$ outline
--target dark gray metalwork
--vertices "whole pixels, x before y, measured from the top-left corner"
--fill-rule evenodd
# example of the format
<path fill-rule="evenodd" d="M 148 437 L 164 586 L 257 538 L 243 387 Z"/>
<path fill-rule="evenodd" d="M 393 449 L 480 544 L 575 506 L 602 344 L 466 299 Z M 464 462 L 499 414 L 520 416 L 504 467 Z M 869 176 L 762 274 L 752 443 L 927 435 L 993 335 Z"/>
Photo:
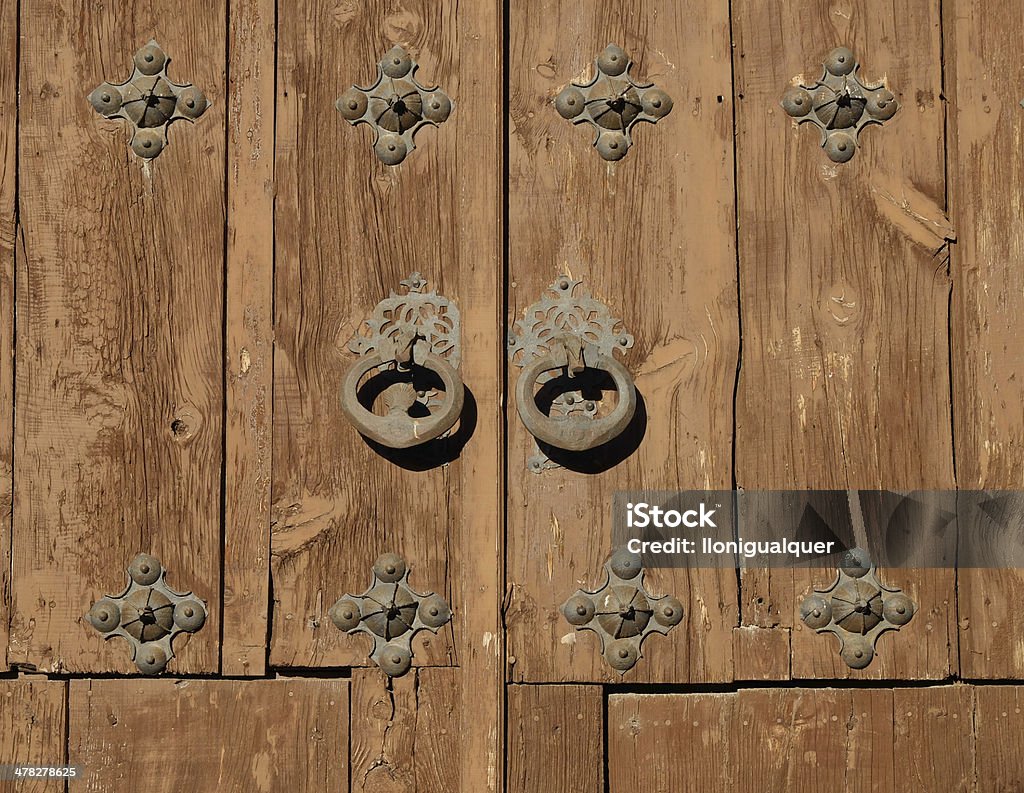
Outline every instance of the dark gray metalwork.
<path fill-rule="evenodd" d="M 337 100 L 335 106 L 342 116 L 353 125 L 368 124 L 374 132 L 374 151 L 379 160 L 388 165 L 398 165 L 415 148 L 414 135 L 424 125 L 441 125 L 450 115 L 454 106 L 452 100 L 440 88 L 423 86 L 414 77 L 419 66 L 401 46 L 395 46 L 385 54 L 378 66 L 378 78 L 372 85 L 364 88 L 354 85 Z"/>
<path fill-rule="evenodd" d="M 401 677 L 410 670 L 413 658 L 412 639 L 419 631 L 426 630 L 435 633 L 451 619 L 452 612 L 444 598 L 434 593 L 419 594 L 408 585 L 409 571 L 405 560 L 399 554 L 385 553 L 373 565 L 373 582 L 362 595 L 345 594 L 329 609 L 329 616 L 337 628 L 349 634 L 362 632 L 372 636 L 374 644 L 370 657 L 389 677 Z"/>
<path fill-rule="evenodd" d="M 875 566 L 864 550 L 854 549 L 844 554 L 836 579 L 831 586 L 823 590 L 816 590 L 803 601 L 800 610 L 801 617 L 805 624 L 819 633 L 831 632 L 840 639 L 840 655 L 846 664 L 854 669 L 862 669 L 868 666 L 874 657 L 877 640 L 885 632 L 898 630 L 912 619 L 916 609 L 914 602 L 897 588 L 887 587 L 879 580 Z"/>
<path fill-rule="evenodd" d="M 378 304 L 362 329 L 349 342 L 348 348 L 360 356 L 346 374 L 341 388 L 341 407 L 346 416 L 361 434 L 389 448 L 402 449 L 422 444 L 439 437 L 452 428 L 461 415 L 464 399 L 464 386 L 456 369 L 461 359 L 459 310 L 445 297 L 425 290 L 427 283 L 419 273 L 400 282 L 408 293 L 400 295 L 394 292 Z M 369 374 L 395 371 L 397 380 L 380 393 L 389 411 L 384 417 L 373 413 L 358 400 L 359 383 Z M 445 386 L 440 396 L 436 388 L 416 383 L 414 367 L 431 370 Z"/>
<path fill-rule="evenodd" d="M 616 161 L 624 158 L 632 144 L 631 130 L 639 122 L 655 123 L 669 114 L 673 105 L 672 99 L 664 91 L 653 86 L 636 82 L 629 73 L 632 61 L 623 49 L 614 44 L 609 44 L 596 60 L 595 76 L 586 84 L 572 83 L 562 90 L 555 100 L 555 106 L 560 115 L 574 124 L 588 123 L 593 127 L 595 134 L 594 145 L 602 158 L 609 161 Z"/>
<path fill-rule="evenodd" d="M 167 69 L 170 59 L 155 40 L 151 40 L 134 55 L 134 72 L 126 82 L 118 84 L 102 83 L 89 96 L 89 100 L 96 112 L 108 119 L 126 119 L 132 126 L 131 149 L 141 158 L 149 160 L 159 155 L 168 143 L 168 127 L 176 120 L 183 119 L 193 122 L 203 114 L 210 104 L 202 91 L 190 84 L 176 84 L 167 77 Z"/>
<path fill-rule="evenodd" d="M 830 160 L 838 163 L 847 162 L 854 156 L 862 129 L 871 124 L 881 124 L 893 117 L 899 107 L 892 92 L 882 84 L 871 86 L 861 82 L 858 63 L 851 49 L 840 47 L 831 51 L 825 60 L 823 76 L 812 86 L 794 85 L 787 89 L 782 98 L 781 103 L 786 112 L 800 123 L 809 122 L 818 127 L 821 133 L 821 144 Z"/>
<path fill-rule="evenodd" d="M 605 564 L 606 582 L 596 591 L 579 590 L 562 605 L 562 612 L 567 621 L 578 630 L 591 630 L 600 637 L 602 654 L 608 664 L 622 675 L 634 666 L 642 655 L 641 649 L 643 641 L 652 633 L 666 634 L 683 619 L 683 607 L 679 600 L 672 596 L 653 597 L 644 587 L 641 557 L 623 548 L 615 552 Z"/>
<path fill-rule="evenodd" d="M 624 328 L 620 319 L 612 316 L 607 306 L 589 295 L 580 281 L 564 275 L 558 277 L 541 299 L 525 310 L 523 319 L 517 321 L 508 339 L 509 359 L 523 370 L 516 384 L 517 407 L 521 420 L 536 439 L 560 449 L 582 451 L 594 448 L 618 436 L 630 422 L 634 414 L 637 400 L 635 387 L 630 373 L 614 356 L 615 351 L 624 351 L 633 347 L 633 337 Z M 586 397 L 583 386 L 588 374 L 608 374 L 615 385 L 618 401 L 607 415 L 600 415 L 600 401 Z M 537 403 L 534 388 L 559 376 L 563 370 L 569 378 L 581 383 L 580 388 L 561 393 L 554 397 L 548 415 L 543 413 Z M 550 467 L 546 457 L 533 456 L 529 463 L 529 469 L 538 472 Z"/>
<path fill-rule="evenodd" d="M 180 632 L 194 633 L 203 627 L 207 616 L 206 603 L 189 592 L 179 593 L 169 588 L 165 581 L 166 571 L 155 557 L 144 553 L 138 555 L 128 567 L 129 583 L 124 592 L 116 596 L 106 596 L 95 603 L 86 616 L 91 625 L 108 639 L 118 636 L 126 640 L 131 647 L 132 659 L 143 674 L 159 674 L 173 657 L 173 640 Z"/>

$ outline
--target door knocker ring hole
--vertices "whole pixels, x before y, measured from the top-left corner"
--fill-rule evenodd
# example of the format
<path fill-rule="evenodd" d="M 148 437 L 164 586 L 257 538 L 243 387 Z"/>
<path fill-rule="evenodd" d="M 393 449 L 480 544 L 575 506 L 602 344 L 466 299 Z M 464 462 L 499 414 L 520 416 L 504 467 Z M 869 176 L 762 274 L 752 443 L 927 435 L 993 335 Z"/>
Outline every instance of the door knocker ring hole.
<path fill-rule="evenodd" d="M 364 408 L 375 415 L 384 416 L 393 413 L 403 413 L 412 418 L 423 419 L 431 416 L 430 402 L 442 402 L 448 398 L 444 382 L 438 374 L 427 368 L 414 363 L 407 368 L 374 369 L 366 373 L 357 388 L 357 398 Z"/>
<path fill-rule="evenodd" d="M 539 442 L 568 451 L 587 451 L 610 442 L 621 434 L 631 422 L 635 411 L 637 398 L 635 387 L 627 369 L 613 358 L 598 354 L 577 375 L 570 377 L 564 365 L 551 356 L 540 357 L 524 368 L 517 384 L 517 406 L 523 423 Z M 561 372 L 546 381 L 536 390 L 542 376 L 551 372 Z M 608 390 L 614 390 L 615 398 L 605 396 Z"/>

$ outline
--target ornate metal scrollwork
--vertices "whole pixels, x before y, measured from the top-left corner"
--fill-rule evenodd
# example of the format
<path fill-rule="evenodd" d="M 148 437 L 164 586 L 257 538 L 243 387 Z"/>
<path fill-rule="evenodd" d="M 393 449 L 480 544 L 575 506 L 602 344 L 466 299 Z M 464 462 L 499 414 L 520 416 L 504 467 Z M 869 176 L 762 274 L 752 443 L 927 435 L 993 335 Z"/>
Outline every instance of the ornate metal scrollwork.
<path fill-rule="evenodd" d="M 429 124 L 437 126 L 446 121 L 453 109 L 452 100 L 440 88 L 423 86 L 414 78 L 418 65 L 402 47 L 396 45 L 383 57 L 378 66 L 378 76 L 375 83 L 365 88 L 354 85 L 337 99 L 336 108 L 352 125 L 367 124 L 374 130 L 374 153 L 385 165 L 398 165 L 415 148 L 414 135 L 423 126 Z"/>
<path fill-rule="evenodd" d="M 156 674 L 162 672 L 173 655 L 173 640 L 180 632 L 194 633 L 204 626 L 207 615 L 206 603 L 191 593 L 178 593 L 168 587 L 165 581 L 166 572 L 157 558 L 147 554 L 139 554 L 128 567 L 130 581 L 124 592 L 117 596 L 107 596 L 96 602 L 85 617 L 107 639 L 119 636 L 127 641 L 131 648 L 132 658 L 139 670 L 145 674 Z"/>
<path fill-rule="evenodd" d="M 562 612 L 567 621 L 578 630 L 591 630 L 599 635 L 603 657 L 611 667 L 623 674 L 635 665 L 642 655 L 641 646 L 646 637 L 652 633 L 666 634 L 683 619 L 683 606 L 676 598 L 668 595 L 656 598 L 649 594 L 644 586 L 641 558 L 623 548 L 615 552 L 605 564 L 606 583 L 593 593 L 580 589 L 562 605 Z"/>
<path fill-rule="evenodd" d="M 523 319 L 517 321 L 508 342 L 510 360 L 523 369 L 516 386 L 518 412 L 524 424 L 538 440 L 560 449 L 579 451 L 595 448 L 619 435 L 633 418 L 637 400 L 635 387 L 628 371 L 614 356 L 614 351 L 625 351 L 633 346 L 633 337 L 623 328 L 621 320 L 612 316 L 607 306 L 589 295 L 580 282 L 564 275 L 558 277 L 541 299 L 525 310 Z M 550 383 L 560 376 L 560 369 L 575 387 L 553 395 L 547 415 L 540 410 L 534 390 L 535 384 Z M 610 412 L 601 416 L 599 393 L 601 378 L 612 380 L 619 400 Z M 538 473 L 551 465 L 547 458 L 538 452 L 529 462 L 530 469 Z"/>
<path fill-rule="evenodd" d="M 869 124 L 881 124 L 893 117 L 899 107 L 894 95 L 883 84 L 869 86 L 860 81 L 859 64 L 850 48 L 840 47 L 833 50 L 825 59 L 823 76 L 812 86 L 795 85 L 786 90 L 781 103 L 786 112 L 800 123 L 809 122 L 820 128 L 822 145 L 831 160 L 838 163 L 849 161 L 855 154 L 861 130 Z"/>
<path fill-rule="evenodd" d="M 428 630 L 435 633 L 451 619 L 452 613 L 445 599 L 435 593 L 419 594 L 408 585 L 409 571 L 405 560 L 397 554 L 387 553 L 377 559 L 373 567 L 373 582 L 362 595 L 345 594 L 329 609 L 329 616 L 337 628 L 350 634 L 362 632 L 371 635 L 374 643 L 370 657 L 389 677 L 399 677 L 407 673 L 411 667 L 413 656 L 411 647 L 413 638 L 419 631 Z"/>
<path fill-rule="evenodd" d="M 897 630 L 911 621 L 916 609 L 914 602 L 897 588 L 886 587 L 878 578 L 876 568 L 866 553 L 860 549 L 853 549 L 844 555 L 836 579 L 831 586 L 823 590 L 816 590 L 803 601 L 800 610 L 802 621 L 818 633 L 832 632 L 840 639 L 840 655 L 846 664 L 853 669 L 862 669 L 868 666 L 874 657 L 877 640 L 884 632 Z"/>
<path fill-rule="evenodd" d="M 349 349 L 360 356 L 346 374 L 341 391 L 341 407 L 346 416 L 361 434 L 387 447 L 401 449 L 419 445 L 439 437 L 453 427 L 461 415 L 464 399 L 464 386 L 456 370 L 460 360 L 460 315 L 457 307 L 446 298 L 434 292 L 424 292 L 427 283 L 418 272 L 399 283 L 408 290 L 403 296 L 394 293 L 377 304 L 371 317 L 365 321 L 365 329 L 350 340 Z M 391 382 L 379 392 L 388 410 L 387 416 L 376 415 L 359 401 L 358 393 L 362 379 L 373 372 L 387 376 Z M 444 386 L 440 393 L 436 381 Z"/>
<path fill-rule="evenodd" d="M 610 43 L 596 60 L 596 72 L 592 80 L 585 84 L 571 83 L 556 97 L 555 106 L 560 115 L 574 124 L 589 123 L 595 130 L 594 146 L 603 159 L 616 162 L 625 156 L 632 144 L 631 130 L 639 122 L 655 123 L 669 114 L 674 104 L 666 92 L 653 86 L 636 82 L 629 73 L 632 61 L 622 48 Z"/>
<path fill-rule="evenodd" d="M 108 119 L 126 119 L 132 126 L 131 150 L 141 158 L 152 159 L 159 155 L 168 143 L 167 128 L 178 119 L 196 121 L 210 105 L 202 91 L 190 84 L 176 84 L 167 77 L 167 69 L 170 59 L 154 39 L 135 53 L 133 74 L 126 82 L 118 84 L 103 83 L 89 95 L 89 100 L 96 112 Z"/>

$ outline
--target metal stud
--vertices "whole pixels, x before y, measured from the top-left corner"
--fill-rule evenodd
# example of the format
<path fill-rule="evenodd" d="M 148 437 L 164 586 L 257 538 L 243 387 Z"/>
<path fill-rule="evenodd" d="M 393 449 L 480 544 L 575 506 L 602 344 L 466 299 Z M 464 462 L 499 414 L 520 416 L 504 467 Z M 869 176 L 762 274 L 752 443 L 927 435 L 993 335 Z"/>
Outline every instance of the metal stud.
<path fill-rule="evenodd" d="M 844 555 L 835 581 L 828 589 L 814 591 L 803 600 L 800 610 L 801 618 L 806 625 L 818 633 L 831 632 L 840 639 L 840 655 L 846 664 L 853 669 L 862 669 L 868 666 L 874 657 L 877 640 L 884 632 L 897 630 L 911 620 L 917 608 L 912 600 L 898 589 L 885 586 L 878 578 L 876 569 L 867 554 L 862 549 L 853 549 Z"/>
<path fill-rule="evenodd" d="M 589 83 L 572 83 L 560 92 L 555 101 L 556 110 L 565 119 L 575 124 L 588 123 L 593 127 L 595 134 L 594 145 L 602 158 L 609 161 L 621 160 L 632 145 L 631 131 L 636 124 L 642 122 L 654 123 L 671 113 L 673 102 L 667 93 L 651 84 L 637 83 L 629 73 L 632 61 L 622 48 L 610 43 L 596 60 L 596 73 Z"/>
<path fill-rule="evenodd" d="M 451 619 L 451 610 L 444 598 L 434 593 L 419 594 L 408 585 L 409 570 L 405 560 L 397 554 L 387 553 L 377 559 L 373 567 L 373 582 L 362 595 L 345 594 L 329 609 L 329 616 L 338 629 L 350 634 L 363 632 L 373 637 L 374 645 L 370 657 L 389 677 L 399 677 L 407 673 L 411 667 L 413 656 L 411 647 L 414 636 L 423 629 L 434 633 Z"/>
<path fill-rule="evenodd" d="M 847 162 L 854 156 L 859 142 L 860 131 L 869 124 L 882 124 L 893 117 L 899 107 L 894 95 L 882 84 L 870 86 L 862 82 L 859 75 L 859 65 L 853 52 L 844 46 L 831 51 L 825 60 L 823 76 L 812 86 L 794 85 L 787 89 L 782 98 L 781 103 L 786 112 L 800 123 L 809 122 L 818 127 L 821 133 L 821 144 L 830 160 L 838 163 Z"/>
<path fill-rule="evenodd" d="M 339 113 L 352 125 L 367 124 L 374 130 L 374 151 L 379 160 L 389 166 L 398 165 L 415 148 L 414 135 L 424 125 L 441 125 L 450 115 L 454 107 L 451 100 L 440 88 L 423 86 L 414 77 L 419 66 L 401 46 L 395 46 L 383 57 L 378 66 L 378 77 L 374 84 L 365 88 L 354 85 L 339 97 L 335 105 Z"/>
<path fill-rule="evenodd" d="M 640 557 L 623 548 L 615 552 L 605 564 L 606 583 L 596 591 L 579 590 L 562 605 L 562 615 L 577 630 L 589 630 L 598 634 L 604 659 L 614 670 L 624 673 L 634 666 L 642 655 L 641 646 L 646 637 L 652 633 L 666 634 L 683 619 L 683 606 L 676 598 L 668 595 L 656 598 L 649 594 L 644 587 L 643 572 Z"/>
<path fill-rule="evenodd" d="M 96 112 L 108 119 L 126 119 L 132 126 L 131 150 L 142 159 L 153 159 L 161 153 L 168 143 L 167 128 L 178 119 L 196 121 L 209 106 L 208 100 L 199 89 L 190 84 L 176 84 L 167 77 L 166 71 L 170 59 L 155 40 L 151 40 L 134 55 L 134 72 L 126 82 L 118 84 L 102 83 L 89 96 L 89 100 Z"/>
<path fill-rule="evenodd" d="M 127 568 L 130 581 L 126 589 L 119 596 L 106 596 L 95 603 L 85 616 L 91 625 L 107 639 L 119 636 L 131 645 L 132 658 L 139 670 L 145 674 L 156 674 L 162 671 L 173 656 L 173 640 L 180 633 L 194 633 L 202 628 L 207 617 L 206 603 L 190 593 L 178 593 L 168 587 L 165 581 L 166 572 L 157 558 L 145 553 L 137 555 Z"/>

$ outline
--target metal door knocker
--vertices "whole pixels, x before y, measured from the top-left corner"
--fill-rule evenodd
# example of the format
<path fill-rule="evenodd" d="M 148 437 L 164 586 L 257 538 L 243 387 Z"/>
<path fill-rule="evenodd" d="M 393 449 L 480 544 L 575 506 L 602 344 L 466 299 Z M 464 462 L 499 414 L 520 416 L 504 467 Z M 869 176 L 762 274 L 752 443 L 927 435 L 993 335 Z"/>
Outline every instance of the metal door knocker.
<path fill-rule="evenodd" d="M 345 375 L 341 390 L 341 408 L 348 419 L 363 436 L 391 449 L 407 449 L 440 437 L 454 426 L 461 414 L 464 401 L 464 386 L 456 369 L 460 359 L 460 318 L 458 308 L 446 298 L 434 292 L 424 292 L 427 282 L 417 273 L 400 282 L 408 291 L 403 296 L 393 293 L 377 305 L 363 332 L 355 335 L 349 343 L 349 349 L 360 356 Z M 377 415 L 370 409 L 378 396 L 387 409 L 386 415 Z M 365 401 L 360 399 L 361 388 L 372 393 Z"/>
<path fill-rule="evenodd" d="M 563 617 L 578 630 L 591 630 L 599 635 L 603 657 L 611 667 L 623 674 L 635 665 L 642 655 L 641 646 L 646 637 L 652 633 L 666 634 L 683 619 L 683 605 L 673 596 L 652 597 L 645 589 L 641 557 L 623 548 L 614 553 L 605 564 L 606 582 L 595 592 L 579 589 L 562 607 Z"/>
<path fill-rule="evenodd" d="M 866 553 L 860 549 L 853 549 L 844 555 L 835 582 L 825 590 L 816 590 L 803 601 L 800 610 L 802 621 L 818 633 L 832 632 L 840 639 L 840 656 L 848 666 L 854 669 L 864 669 L 874 659 L 876 642 L 883 633 L 896 630 L 910 622 L 917 608 L 912 600 L 897 588 L 885 587 L 877 577 L 877 570 Z"/>
<path fill-rule="evenodd" d="M 329 609 L 329 616 L 337 628 L 349 634 L 362 632 L 371 635 L 374 643 L 370 658 L 390 677 L 399 677 L 409 672 L 413 657 L 411 646 L 413 638 L 419 631 L 426 630 L 435 633 L 451 619 L 452 612 L 444 598 L 434 593 L 419 594 L 408 586 L 409 571 L 405 560 L 397 554 L 387 553 L 377 559 L 373 566 L 373 582 L 362 595 L 345 594 Z"/>
<path fill-rule="evenodd" d="M 839 163 L 847 162 L 854 156 L 861 130 L 871 124 L 882 124 L 893 117 L 899 107 L 894 95 L 883 83 L 876 86 L 869 86 L 860 81 L 859 64 L 850 48 L 840 47 L 833 50 L 825 59 L 823 76 L 813 86 L 795 85 L 786 90 L 781 103 L 786 112 L 800 123 L 809 122 L 820 128 L 822 145 L 831 161 Z"/>
<path fill-rule="evenodd" d="M 179 118 L 195 122 L 209 106 L 209 102 L 199 89 L 190 84 L 176 84 L 167 77 L 167 69 L 170 59 L 154 39 L 135 53 L 133 75 L 122 84 L 103 83 L 89 95 L 89 100 L 96 112 L 108 119 L 126 119 L 132 126 L 131 150 L 143 159 L 153 159 L 161 153 L 168 143 L 168 127 Z"/>
<path fill-rule="evenodd" d="M 560 115 L 574 124 L 588 123 L 594 128 L 595 136 L 593 144 L 603 159 L 616 162 L 625 156 L 632 144 L 631 130 L 639 122 L 655 123 L 670 113 L 673 103 L 667 93 L 651 84 L 637 83 L 629 73 L 632 61 L 622 48 L 610 43 L 597 58 L 595 75 L 588 84 L 572 83 L 562 90 L 555 100 L 555 107 Z"/>
<path fill-rule="evenodd" d="M 106 596 L 94 604 L 86 616 L 93 627 L 108 639 L 119 636 L 130 644 L 133 661 L 143 674 L 156 674 L 162 672 L 173 655 L 173 640 L 179 633 L 194 633 L 204 626 L 207 615 L 206 603 L 191 593 L 178 593 L 168 587 L 165 581 L 166 572 L 157 558 L 147 554 L 139 554 L 128 567 L 129 585 L 119 596 Z"/>
<path fill-rule="evenodd" d="M 367 124 L 374 132 L 374 151 L 379 160 L 387 165 L 398 165 L 415 148 L 414 135 L 424 125 L 441 125 L 454 109 L 451 99 L 440 88 L 423 86 L 414 78 L 418 65 L 402 47 L 395 46 L 385 54 L 378 66 L 378 77 L 374 84 L 365 88 L 354 85 L 337 100 L 335 107 L 351 125 Z"/>
<path fill-rule="evenodd" d="M 537 440 L 562 450 L 581 451 L 596 448 L 620 435 L 633 418 L 637 402 L 636 390 L 630 373 L 614 356 L 614 352 L 632 348 L 633 338 L 622 326 L 622 321 L 612 316 L 607 306 L 590 296 L 582 286 L 582 281 L 561 275 L 549 288 L 549 292 L 525 311 L 524 318 L 517 321 L 508 340 L 510 360 L 523 369 L 516 384 L 517 409 L 522 422 Z M 615 405 L 603 415 L 601 394 L 609 380 L 618 397 Z M 536 470 L 545 467 L 541 461 L 533 460 L 530 467 Z M 542 410 L 537 400 L 545 402 L 547 413 Z M 536 384 L 543 387 L 535 394 Z"/>

